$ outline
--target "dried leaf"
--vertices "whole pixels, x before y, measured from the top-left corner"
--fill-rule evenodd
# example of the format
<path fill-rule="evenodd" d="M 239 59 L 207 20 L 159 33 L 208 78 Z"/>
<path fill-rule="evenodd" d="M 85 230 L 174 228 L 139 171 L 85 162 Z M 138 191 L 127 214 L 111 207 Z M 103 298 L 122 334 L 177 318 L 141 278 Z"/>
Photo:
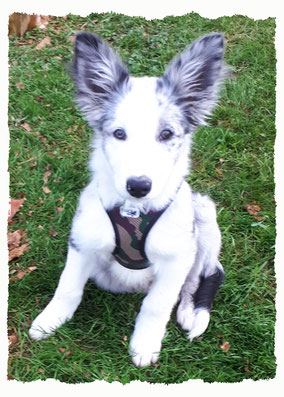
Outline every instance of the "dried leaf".
<path fill-rule="evenodd" d="M 24 86 L 22 82 L 16 82 L 16 86 L 20 88 L 20 89 L 24 89 Z"/>
<path fill-rule="evenodd" d="M 11 334 L 8 338 L 9 342 L 9 348 L 13 347 L 17 342 L 18 340 L 17 336 L 14 334 L 12 336 Z"/>
<path fill-rule="evenodd" d="M 246 204 L 245 208 L 246 208 L 249 213 L 249 214 L 254 216 L 258 214 L 258 213 L 261 209 L 262 208 L 258 205 L 252 204 Z"/>
<path fill-rule="evenodd" d="M 228 352 L 230 348 L 230 343 L 226 341 L 223 341 L 221 345 L 220 346 L 220 347 L 223 351 Z"/>
<path fill-rule="evenodd" d="M 30 273 L 38 269 L 38 267 L 36 266 L 31 266 L 25 270 L 27 271 L 25 272 Z"/>
<path fill-rule="evenodd" d="M 70 34 L 69 39 L 71 42 L 72 43 L 74 43 L 75 40 L 75 36 L 73 35 L 71 35 Z"/>
<path fill-rule="evenodd" d="M 44 178 L 43 179 L 45 185 L 47 183 L 49 178 L 52 173 L 53 172 L 49 170 L 45 172 L 44 174 Z"/>
<path fill-rule="evenodd" d="M 44 374 L 44 370 L 40 368 L 39 367 L 38 372 L 39 372 L 43 374 Z"/>
<path fill-rule="evenodd" d="M 64 353 L 66 349 L 67 348 L 59 347 L 58 350 L 62 353 Z"/>
<path fill-rule="evenodd" d="M 46 194 L 48 194 L 52 191 L 46 186 L 43 186 L 42 189 Z"/>
<path fill-rule="evenodd" d="M 22 199 L 11 199 L 10 202 L 10 209 L 8 219 L 8 225 L 15 214 L 16 214 L 19 209 L 23 204 L 24 200 Z"/>
<path fill-rule="evenodd" d="M 27 243 L 22 245 L 17 248 L 15 248 L 9 251 L 9 262 L 16 258 L 17 258 L 23 254 L 28 247 L 29 244 Z"/>
<path fill-rule="evenodd" d="M 49 232 L 51 236 L 56 237 L 57 236 L 57 232 L 55 231 L 51 228 L 50 228 Z"/>
<path fill-rule="evenodd" d="M 246 360 L 246 365 L 244 369 L 245 372 L 247 373 L 251 373 L 251 372 L 248 367 L 249 365 L 249 360 Z"/>
<path fill-rule="evenodd" d="M 27 275 L 26 274 L 24 271 L 23 271 L 19 269 L 18 271 L 17 269 L 17 276 L 16 276 L 18 280 L 20 280 Z"/>
<path fill-rule="evenodd" d="M 22 126 L 21 127 L 25 129 L 26 131 L 31 132 L 31 128 L 29 124 L 28 123 L 24 123 L 20 125 Z"/>
<path fill-rule="evenodd" d="M 39 42 L 35 48 L 36 50 L 40 50 L 51 43 L 51 38 L 47 36 L 48 37 L 46 37 Z"/>
<path fill-rule="evenodd" d="M 20 229 L 13 232 L 8 231 L 7 235 L 8 239 L 8 249 L 11 250 L 15 248 L 19 247 L 22 236 L 22 232 L 21 229 Z"/>

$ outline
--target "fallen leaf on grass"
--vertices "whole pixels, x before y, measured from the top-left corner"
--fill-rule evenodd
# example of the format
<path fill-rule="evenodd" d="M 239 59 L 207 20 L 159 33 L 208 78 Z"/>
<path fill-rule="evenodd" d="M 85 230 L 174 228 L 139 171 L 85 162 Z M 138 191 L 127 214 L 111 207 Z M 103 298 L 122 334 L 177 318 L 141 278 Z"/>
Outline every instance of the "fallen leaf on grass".
<path fill-rule="evenodd" d="M 13 217 L 17 212 L 23 204 L 24 200 L 22 199 L 10 199 L 10 209 L 8 217 L 8 223 L 9 225 Z"/>
<path fill-rule="evenodd" d="M 16 86 L 20 88 L 20 89 L 24 89 L 24 86 L 22 82 L 16 82 Z"/>
<path fill-rule="evenodd" d="M 52 172 L 53 171 L 49 170 L 45 172 L 44 175 L 43 181 L 45 185 L 47 183 L 50 176 L 51 176 Z"/>
<path fill-rule="evenodd" d="M 9 344 L 9 348 L 13 347 L 17 342 L 18 340 L 17 336 L 15 334 L 11 334 L 13 335 L 8 336 Z"/>
<path fill-rule="evenodd" d="M 49 232 L 52 237 L 56 237 L 57 236 L 57 232 L 55 231 L 51 228 L 50 228 Z"/>
<path fill-rule="evenodd" d="M 27 271 L 25 272 L 30 273 L 38 269 L 38 267 L 36 266 L 31 266 L 25 270 Z"/>
<path fill-rule="evenodd" d="M 22 236 L 22 230 L 20 229 L 13 232 L 8 231 L 7 237 L 8 241 L 8 249 L 11 250 L 15 248 L 19 247 Z"/>
<path fill-rule="evenodd" d="M 48 37 L 46 37 L 39 42 L 35 48 L 36 50 L 40 50 L 51 43 L 51 38 L 47 36 Z"/>
<path fill-rule="evenodd" d="M 21 127 L 25 129 L 26 131 L 31 132 L 31 128 L 29 124 L 28 123 L 24 123 L 20 125 L 22 126 Z"/>
<path fill-rule="evenodd" d="M 22 244 L 22 245 L 9 251 L 9 262 L 16 258 L 17 258 L 23 254 L 27 249 L 29 245 L 27 242 L 26 244 Z"/>
<path fill-rule="evenodd" d="M 246 360 L 246 365 L 244 369 L 245 372 L 248 373 L 253 373 L 249 370 L 248 365 L 249 367 L 249 360 Z"/>
<path fill-rule="evenodd" d="M 228 352 L 230 348 L 231 347 L 229 342 L 225 341 L 223 341 L 221 345 L 220 346 L 220 347 L 223 351 Z"/>
<path fill-rule="evenodd" d="M 19 269 L 18 271 L 17 269 L 17 276 L 16 276 L 18 280 L 24 279 L 22 278 L 26 276 L 26 273 L 23 271 Z"/>
<path fill-rule="evenodd" d="M 42 189 L 46 194 L 48 194 L 52 191 L 46 186 L 43 186 Z"/>

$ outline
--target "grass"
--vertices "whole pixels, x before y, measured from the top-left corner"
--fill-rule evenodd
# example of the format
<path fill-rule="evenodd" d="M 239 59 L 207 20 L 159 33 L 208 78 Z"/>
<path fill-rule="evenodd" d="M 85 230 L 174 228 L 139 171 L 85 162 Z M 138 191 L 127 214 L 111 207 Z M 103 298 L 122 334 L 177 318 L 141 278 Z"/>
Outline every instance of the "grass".
<path fill-rule="evenodd" d="M 9 285 L 8 333 L 17 336 L 17 341 L 10 349 L 8 371 L 11 378 L 26 382 L 41 379 L 54 378 L 67 383 L 91 382 L 97 379 L 126 383 L 137 380 L 159 383 L 178 383 L 192 379 L 202 379 L 207 382 L 237 382 L 247 379 L 259 380 L 274 378 L 276 368 L 274 352 L 275 294 L 276 286 L 274 268 L 275 212 L 273 170 L 273 148 L 275 136 L 275 52 L 274 44 L 275 19 L 254 20 L 238 15 L 210 20 L 193 13 L 183 16 L 150 21 L 140 18 L 108 13 L 92 14 L 85 18 L 68 14 L 68 19 L 52 18 L 46 31 L 34 30 L 21 39 L 10 37 L 10 94 L 9 107 L 10 153 L 9 165 L 11 198 L 25 198 L 24 204 L 15 217 L 11 230 L 22 228 L 26 233 L 31 248 L 9 265 L 11 271 L 37 265 L 37 270 Z M 142 298 L 142 294 L 114 295 L 98 289 L 91 283 L 87 283 L 83 301 L 72 320 L 60 328 L 54 337 L 40 342 L 31 342 L 28 336 L 28 328 L 31 322 L 52 297 L 65 261 L 68 234 L 80 191 L 88 181 L 87 165 L 91 132 L 73 105 L 73 84 L 64 66 L 72 59 L 73 44 L 71 39 L 75 32 L 83 29 L 97 32 L 119 51 L 134 75 L 161 75 L 167 62 L 197 37 L 212 31 L 224 31 L 227 41 L 226 61 L 235 69 L 224 90 L 222 100 L 211 121 L 211 127 L 202 128 L 196 133 L 192 161 L 192 173 L 189 180 L 194 189 L 210 195 L 217 203 L 218 219 L 223 238 L 221 260 L 226 272 L 225 283 L 218 293 L 208 329 L 204 335 L 191 343 L 187 340 L 184 332 L 176 324 L 174 311 L 168 327 L 158 365 L 140 369 L 133 366 L 127 352 L 129 340 Z M 258 220 L 246 210 L 245 205 L 255 203 L 261 207 Z M 47 35 L 51 38 L 51 44 L 37 51 L 36 44 Z M 52 171 L 47 183 L 50 193 L 42 191 L 44 174 L 47 170 Z M 229 342 L 230 348 L 227 352 L 219 348 L 223 341 Z M 22 127 L 25 122 L 31 127 L 29 132 Z"/>

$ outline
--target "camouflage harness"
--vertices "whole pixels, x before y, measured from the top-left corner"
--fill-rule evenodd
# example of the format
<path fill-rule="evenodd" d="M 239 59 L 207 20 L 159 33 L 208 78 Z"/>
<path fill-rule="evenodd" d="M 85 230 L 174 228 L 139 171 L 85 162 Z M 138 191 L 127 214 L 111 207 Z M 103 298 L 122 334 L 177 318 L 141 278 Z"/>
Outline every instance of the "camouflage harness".
<path fill-rule="evenodd" d="M 148 259 L 145 252 L 145 243 L 148 234 L 155 223 L 168 207 L 170 202 L 166 207 L 158 211 L 150 211 L 146 214 L 142 213 L 136 218 L 121 216 L 119 206 L 115 207 L 111 210 L 106 211 L 112 223 L 115 232 L 116 244 L 113 254 L 118 263 L 129 269 L 143 269 L 149 267 L 151 264 Z"/>

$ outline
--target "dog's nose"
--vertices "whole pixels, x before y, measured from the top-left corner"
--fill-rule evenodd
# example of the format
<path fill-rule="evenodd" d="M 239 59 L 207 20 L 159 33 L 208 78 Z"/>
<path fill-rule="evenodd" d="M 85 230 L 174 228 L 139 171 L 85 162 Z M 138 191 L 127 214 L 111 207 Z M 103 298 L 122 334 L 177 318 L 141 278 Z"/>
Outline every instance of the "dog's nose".
<path fill-rule="evenodd" d="M 127 190 L 131 196 L 138 198 L 144 197 L 149 193 L 151 189 L 152 183 L 151 179 L 146 176 L 140 176 L 138 177 L 131 177 L 127 180 L 126 187 Z"/>

